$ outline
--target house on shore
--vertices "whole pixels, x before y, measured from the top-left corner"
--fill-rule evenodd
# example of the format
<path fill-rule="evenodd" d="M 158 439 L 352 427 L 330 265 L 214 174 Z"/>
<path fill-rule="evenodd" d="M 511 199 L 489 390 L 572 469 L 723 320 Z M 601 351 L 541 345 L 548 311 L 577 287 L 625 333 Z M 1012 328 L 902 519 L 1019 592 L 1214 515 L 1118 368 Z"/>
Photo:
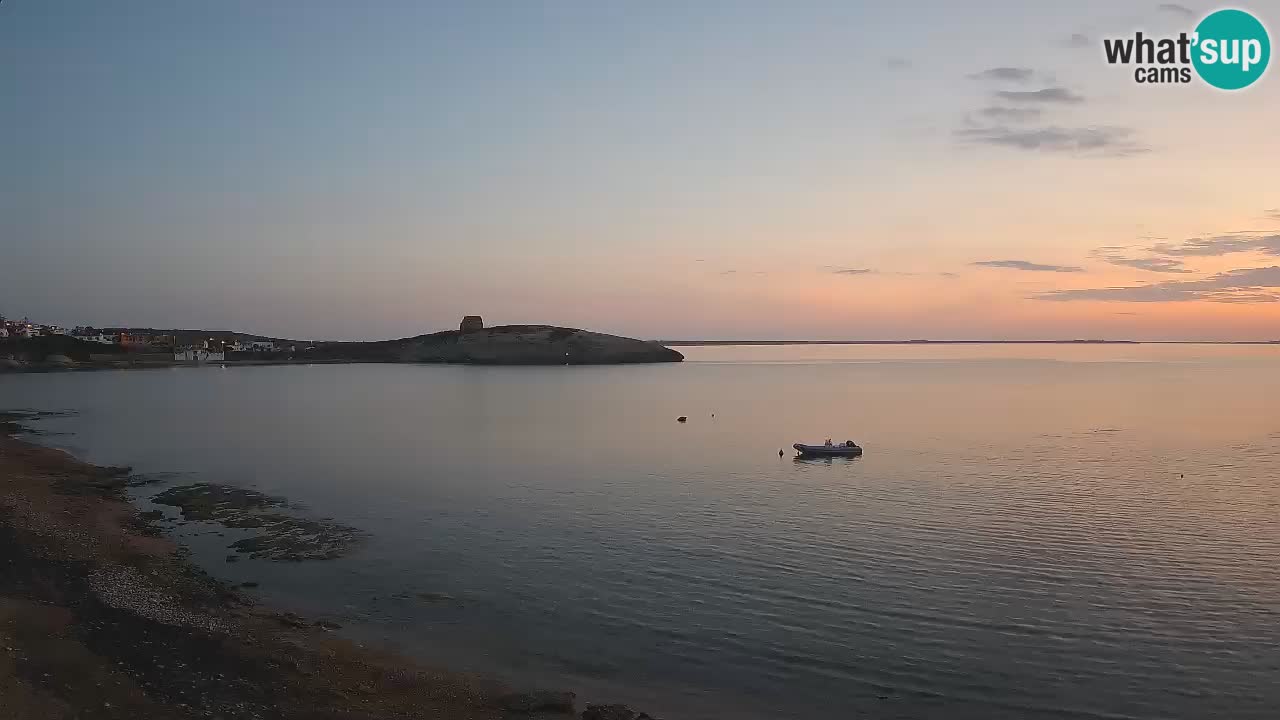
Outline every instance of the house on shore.
<path fill-rule="evenodd" d="M 225 352 L 218 350 L 211 350 L 203 348 L 187 347 L 174 350 L 174 360 L 181 362 L 206 363 L 207 362 L 223 362 L 225 359 Z"/>
<path fill-rule="evenodd" d="M 89 328 L 77 328 L 71 332 L 71 336 L 82 341 L 110 345 L 116 344 L 117 340 L 117 336 L 108 334 Z"/>

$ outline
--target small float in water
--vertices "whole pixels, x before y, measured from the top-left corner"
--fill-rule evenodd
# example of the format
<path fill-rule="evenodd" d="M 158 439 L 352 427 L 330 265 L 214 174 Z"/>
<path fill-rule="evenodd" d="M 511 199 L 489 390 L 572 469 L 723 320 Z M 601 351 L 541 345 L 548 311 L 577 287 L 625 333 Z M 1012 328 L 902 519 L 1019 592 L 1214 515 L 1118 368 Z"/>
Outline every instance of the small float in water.
<path fill-rule="evenodd" d="M 793 448 L 803 457 L 856 457 L 862 455 L 863 449 L 851 440 L 838 444 L 833 444 L 829 438 L 823 445 L 810 445 L 799 443 L 793 444 Z"/>

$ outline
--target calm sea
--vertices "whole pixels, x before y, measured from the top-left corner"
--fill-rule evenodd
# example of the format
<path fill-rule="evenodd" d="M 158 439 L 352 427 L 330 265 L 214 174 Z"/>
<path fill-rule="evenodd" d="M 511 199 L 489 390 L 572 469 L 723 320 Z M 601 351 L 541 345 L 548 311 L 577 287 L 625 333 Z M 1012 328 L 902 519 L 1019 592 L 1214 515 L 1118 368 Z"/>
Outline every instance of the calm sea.
<path fill-rule="evenodd" d="M 655 366 L 518 368 L 378 365 L 180 369 L 0 377 L 0 407 L 77 410 L 78 416 L 43 421 L 43 428 L 71 434 L 47 438 L 90 460 L 273 492 L 373 534 L 367 545 L 342 560 L 306 563 L 224 562 L 226 539 L 194 525 L 181 531 L 200 559 L 222 578 L 259 581 L 266 599 L 339 621 L 356 637 L 392 644 L 430 661 L 497 674 L 523 685 L 576 689 L 584 699 L 623 701 L 667 718 L 1276 718 L 1280 702 L 1280 346 L 931 346 L 686 347 L 687 363 Z M 796 461 L 789 445 L 826 439 L 859 441 L 867 452 L 858 460 Z"/>

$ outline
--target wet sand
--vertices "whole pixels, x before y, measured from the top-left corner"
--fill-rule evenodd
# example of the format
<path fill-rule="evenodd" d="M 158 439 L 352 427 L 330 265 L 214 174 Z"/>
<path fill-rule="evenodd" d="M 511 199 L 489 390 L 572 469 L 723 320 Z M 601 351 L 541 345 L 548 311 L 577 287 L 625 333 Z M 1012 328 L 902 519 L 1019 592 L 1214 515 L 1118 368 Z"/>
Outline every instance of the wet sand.
<path fill-rule="evenodd" d="M 331 627 L 263 606 L 202 572 L 124 497 L 128 469 L 97 467 L 9 435 L 24 431 L 19 418 L 0 414 L 0 716 L 9 720 L 76 718 L 314 718 L 318 719 L 413 718 L 460 719 L 570 717 L 568 708 L 549 713 L 536 710 L 573 700 L 567 692 L 513 697 L 497 680 L 425 667 L 397 655 L 361 646 L 332 634 Z"/>

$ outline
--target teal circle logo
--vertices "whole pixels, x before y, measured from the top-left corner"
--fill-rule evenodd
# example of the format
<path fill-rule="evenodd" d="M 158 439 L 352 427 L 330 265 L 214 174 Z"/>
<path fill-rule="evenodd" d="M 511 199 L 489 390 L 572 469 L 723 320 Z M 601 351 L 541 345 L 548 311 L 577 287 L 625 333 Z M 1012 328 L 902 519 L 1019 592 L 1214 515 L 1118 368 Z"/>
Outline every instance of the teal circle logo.
<path fill-rule="evenodd" d="M 1217 88 L 1225 90 L 1237 90 L 1250 86 L 1264 74 L 1270 59 L 1270 41 L 1266 29 L 1258 19 L 1247 12 L 1235 9 L 1225 9 L 1214 12 L 1203 19 L 1196 28 L 1195 48 L 1192 60 L 1196 71 L 1205 82 Z"/>

